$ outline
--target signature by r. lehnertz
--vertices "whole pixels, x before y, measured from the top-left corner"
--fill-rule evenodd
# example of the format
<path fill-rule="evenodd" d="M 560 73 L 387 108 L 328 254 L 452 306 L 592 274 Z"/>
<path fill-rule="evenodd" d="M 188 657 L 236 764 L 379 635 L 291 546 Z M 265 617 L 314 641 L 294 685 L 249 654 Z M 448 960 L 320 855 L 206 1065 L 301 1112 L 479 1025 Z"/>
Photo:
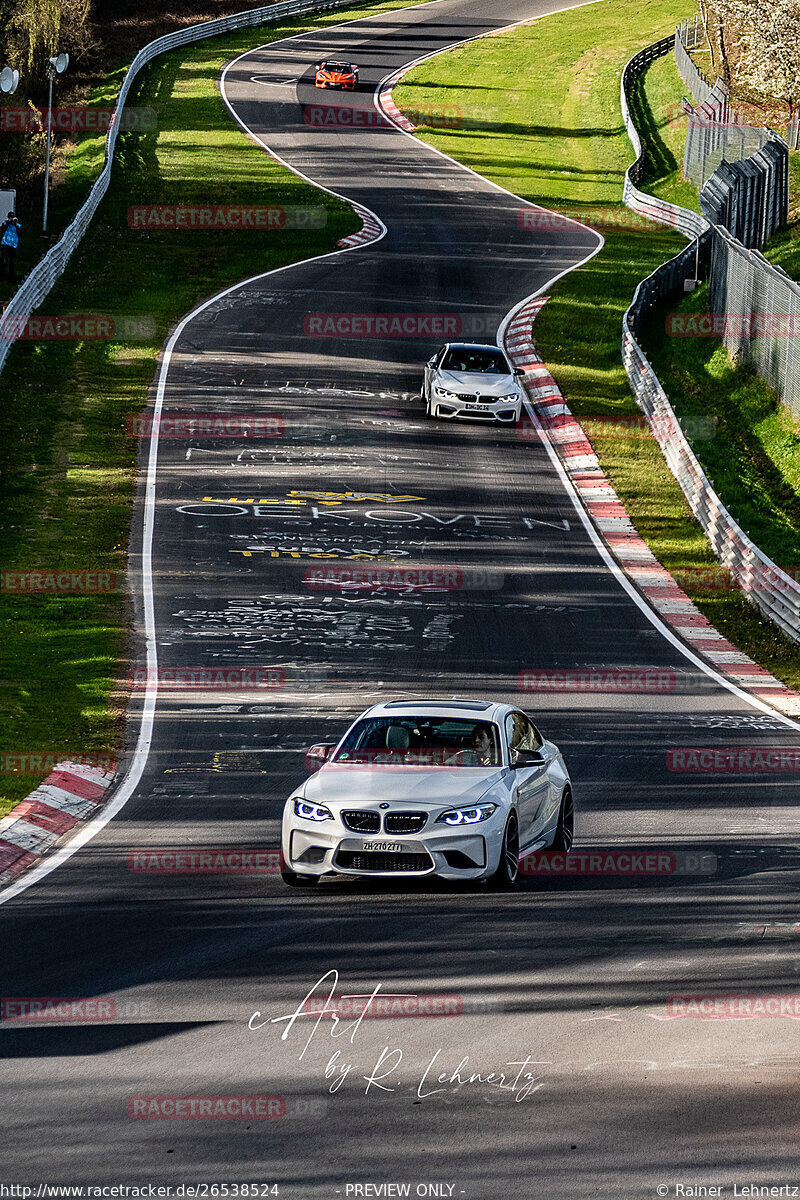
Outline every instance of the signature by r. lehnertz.
<path fill-rule="evenodd" d="M 441 1046 L 432 1055 L 416 1081 L 416 1095 L 421 1100 L 459 1088 L 480 1085 L 513 1095 L 518 1103 L 544 1086 L 540 1076 L 533 1069 L 550 1063 L 530 1057 L 504 1062 L 501 1068 L 477 1071 L 469 1067 L 469 1055 L 463 1055 L 455 1068 L 445 1066 L 445 1051 Z M 354 1045 L 362 1022 L 383 988 L 380 983 L 362 1000 L 358 1017 L 346 1021 L 337 1013 L 334 999 L 339 979 L 339 972 L 332 968 L 316 982 L 291 1013 L 262 1019 L 263 1013 L 257 1009 L 249 1019 L 248 1028 L 253 1032 L 272 1025 L 283 1025 L 281 1040 L 286 1042 L 294 1034 L 297 1023 L 312 1020 L 312 1026 L 298 1056 L 301 1061 L 313 1043 L 323 1019 L 329 1024 L 328 1036 L 333 1039 L 345 1039 L 345 1044 Z M 350 1051 L 334 1050 L 323 1070 L 331 1094 L 337 1091 L 346 1083 L 364 1082 L 364 1094 L 396 1092 L 404 1081 L 399 1073 L 403 1063 L 404 1053 L 400 1047 L 386 1045 L 366 1072 L 350 1056 Z M 320 991 L 324 996 L 327 988 L 327 997 L 319 1004 Z"/>

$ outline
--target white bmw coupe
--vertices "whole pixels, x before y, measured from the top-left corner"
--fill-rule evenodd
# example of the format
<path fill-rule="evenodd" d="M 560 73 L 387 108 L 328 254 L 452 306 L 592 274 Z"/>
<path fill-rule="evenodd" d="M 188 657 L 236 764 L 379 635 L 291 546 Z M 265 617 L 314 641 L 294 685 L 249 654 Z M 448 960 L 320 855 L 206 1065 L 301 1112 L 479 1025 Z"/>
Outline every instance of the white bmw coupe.
<path fill-rule="evenodd" d="M 413 877 L 433 875 L 449 880 L 486 880 L 503 889 L 514 885 L 519 877 L 519 855 L 547 848 L 569 851 L 573 837 L 573 801 L 569 775 L 557 746 L 545 740 L 527 715 L 511 705 L 479 700 L 394 700 L 373 706 L 356 719 L 337 745 L 317 744 L 306 753 L 306 766 L 315 773 L 287 799 L 282 826 L 283 880 L 291 886 L 314 886 L 324 875 Z"/>
<path fill-rule="evenodd" d="M 524 397 L 518 380 L 526 373 L 520 368 L 514 368 L 498 346 L 464 343 L 447 343 L 425 364 L 421 395 L 428 418 L 463 419 L 514 424 L 520 420 Z"/>

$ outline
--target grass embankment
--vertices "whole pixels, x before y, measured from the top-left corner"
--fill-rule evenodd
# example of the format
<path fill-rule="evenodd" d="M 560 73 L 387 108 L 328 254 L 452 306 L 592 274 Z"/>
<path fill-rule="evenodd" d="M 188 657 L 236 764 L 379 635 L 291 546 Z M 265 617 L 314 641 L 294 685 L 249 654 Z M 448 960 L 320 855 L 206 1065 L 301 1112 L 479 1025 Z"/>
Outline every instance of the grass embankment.
<path fill-rule="evenodd" d="M 631 222 L 620 201 L 624 171 L 632 156 L 619 111 L 619 82 L 623 65 L 639 49 L 667 33 L 687 13 L 684 1 L 662 0 L 652 4 L 623 0 L 556 15 L 506 33 L 478 41 L 419 65 L 394 92 L 397 103 L 408 112 L 435 105 L 443 95 L 464 113 L 461 128 L 423 131 L 419 136 L 516 194 L 560 211 L 594 213 L 607 242 L 598 256 L 557 283 L 535 324 L 536 343 L 576 415 L 583 421 L 602 463 L 638 529 L 662 563 L 677 574 L 707 569 L 716 561 L 655 441 L 648 435 L 630 436 L 623 422 L 639 414 L 620 359 L 621 320 L 638 282 L 686 244 L 683 238 L 665 231 L 618 227 Z M 735 590 L 708 591 L 686 584 L 686 590 L 704 613 L 740 647 L 791 685 L 800 687 L 800 653 Z M 636 96 L 637 120 L 644 127 L 651 164 L 646 180 L 648 189 L 675 199 L 680 140 L 669 63 L 656 63 L 647 74 L 644 93 Z"/>
<path fill-rule="evenodd" d="M 98 313 L 145 319 L 145 330 L 107 342 L 16 342 L 2 375 L 3 404 L 0 416 L 0 564 L 5 571 L 55 570 L 124 572 L 138 457 L 136 442 L 126 431 L 127 419 L 144 408 L 160 348 L 170 327 L 198 301 L 252 274 L 328 251 L 361 224 L 348 206 L 304 183 L 247 140 L 232 121 L 217 91 L 220 70 L 235 54 L 298 30 L 341 22 L 342 12 L 244 31 L 163 56 L 143 72 L 128 103 L 155 109 L 157 131 L 121 135 L 110 190 L 82 244 L 40 311 L 47 314 Z M 122 582 L 114 593 L 97 595 L 1 595 L 0 613 L 0 816 L 37 784 L 48 769 L 14 773 L 8 755 L 71 757 L 113 753 L 120 740 L 124 705 L 120 691 L 129 618 Z M 142 232 L 126 224 L 129 205 L 177 204 L 324 205 L 328 224 L 320 230 L 258 232 Z M 102 138 L 82 140 L 69 160 L 60 206 L 85 193 L 102 162 Z M 395 0 L 347 10 L 347 19 L 397 8 Z M 93 100 L 100 104 L 115 95 L 122 71 L 98 90 Z"/>
<path fill-rule="evenodd" d="M 683 179 L 682 168 L 686 136 L 687 118 L 679 102 L 686 90 L 677 67 L 673 53 L 669 53 L 653 62 L 648 69 L 637 81 L 630 99 L 632 115 L 648 149 L 646 167 L 637 186 L 643 191 L 669 202 L 697 212 L 701 212 L 698 193 L 691 182 Z"/>
<path fill-rule="evenodd" d="M 780 565 L 797 571 L 800 566 L 800 431 L 789 410 L 779 402 L 775 392 L 747 365 L 736 366 L 718 338 L 669 336 L 665 333 L 663 310 L 642 328 L 642 341 L 650 360 L 681 419 L 712 416 L 717 423 L 715 435 L 694 446 L 719 496 L 760 548 Z M 708 288 L 705 284 L 692 295 L 683 297 L 671 306 L 674 312 L 708 312 Z"/>
<path fill-rule="evenodd" d="M 800 282 L 800 150 L 789 153 L 789 224 L 772 238 L 763 251 L 766 258 L 774 264 L 780 267 L 795 280 Z"/>

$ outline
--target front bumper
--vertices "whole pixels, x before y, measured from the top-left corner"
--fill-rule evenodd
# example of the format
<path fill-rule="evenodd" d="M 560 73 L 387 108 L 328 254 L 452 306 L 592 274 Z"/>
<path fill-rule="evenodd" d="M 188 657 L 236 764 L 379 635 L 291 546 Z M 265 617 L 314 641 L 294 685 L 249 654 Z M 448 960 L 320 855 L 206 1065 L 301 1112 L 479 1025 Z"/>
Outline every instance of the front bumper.
<path fill-rule="evenodd" d="M 514 402 L 465 402 L 455 398 L 437 397 L 434 392 L 432 403 L 434 415 L 442 419 L 456 419 L 507 424 L 514 424 L 520 419 L 522 406 L 521 400 Z"/>
<path fill-rule="evenodd" d="M 415 878 L 434 875 L 449 880 L 473 880 L 485 877 L 497 869 L 501 849 L 504 818 L 495 813 L 489 820 L 470 830 L 459 831 L 452 827 L 434 825 L 420 834 L 362 836 L 351 832 L 336 822 L 311 823 L 298 818 L 292 813 L 290 819 L 284 821 L 282 848 L 285 864 L 296 873 L 319 876 L 331 874 L 336 875 L 392 878 L 397 877 Z M 388 841 L 402 845 L 400 852 L 368 848 Z"/>

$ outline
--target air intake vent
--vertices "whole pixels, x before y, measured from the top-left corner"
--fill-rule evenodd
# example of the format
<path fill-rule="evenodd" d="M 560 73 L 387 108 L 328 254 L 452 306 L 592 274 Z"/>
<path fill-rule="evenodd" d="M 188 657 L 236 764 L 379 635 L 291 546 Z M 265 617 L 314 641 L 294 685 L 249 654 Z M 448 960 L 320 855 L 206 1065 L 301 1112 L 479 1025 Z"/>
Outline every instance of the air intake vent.
<path fill-rule="evenodd" d="M 341 869 L 359 872 L 423 872 L 428 870 L 434 865 L 428 854 L 375 852 L 363 852 L 339 850 L 335 862 Z"/>
<path fill-rule="evenodd" d="M 380 828 L 380 816 L 378 812 L 366 810 L 344 810 L 342 814 L 342 821 L 349 830 L 362 833 L 371 833 L 378 832 Z"/>
<path fill-rule="evenodd" d="M 427 822 L 427 813 L 411 812 L 397 812 L 387 813 L 384 818 L 384 829 L 386 833 L 401 834 L 416 833 L 422 830 Z"/>

